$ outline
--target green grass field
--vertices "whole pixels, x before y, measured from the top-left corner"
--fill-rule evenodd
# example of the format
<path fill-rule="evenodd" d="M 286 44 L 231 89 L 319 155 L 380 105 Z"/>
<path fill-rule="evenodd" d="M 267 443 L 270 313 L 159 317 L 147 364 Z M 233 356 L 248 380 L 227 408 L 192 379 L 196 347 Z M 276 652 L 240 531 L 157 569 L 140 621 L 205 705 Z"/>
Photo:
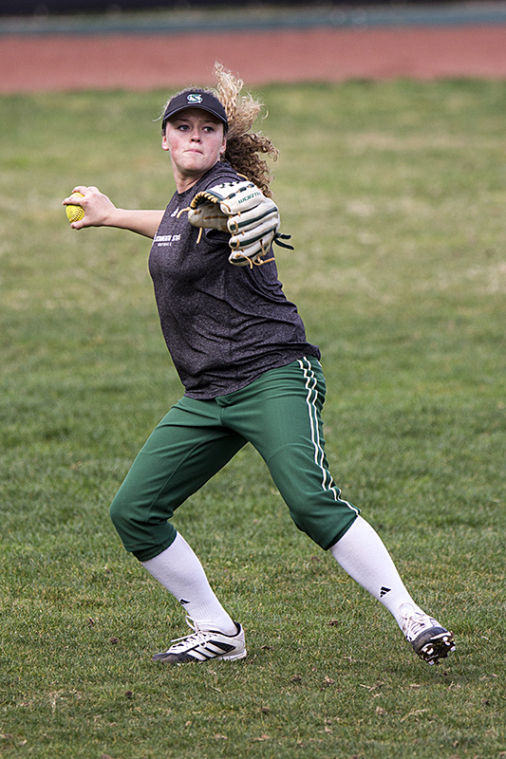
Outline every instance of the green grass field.
<path fill-rule="evenodd" d="M 108 517 L 108 505 L 143 440 L 182 390 L 163 345 L 146 265 L 149 241 L 115 229 L 71 231 L 60 203 L 76 183 L 96 184 L 124 207 L 163 207 L 174 190 L 166 155 L 160 149 L 158 115 L 168 93 L 89 92 L 1 98 L 0 214 L 1 468 L 0 475 L 0 756 L 45 759 L 292 759 L 490 758 L 504 756 L 504 581 L 503 544 L 505 191 L 504 176 L 504 83 L 454 81 L 434 83 L 357 83 L 272 87 L 258 91 L 271 113 L 263 128 L 281 148 L 273 189 L 296 251 L 278 253 L 280 275 L 305 320 L 309 338 L 321 346 L 329 390 L 325 413 L 328 458 L 345 497 L 379 530 L 415 598 L 455 632 L 458 651 L 442 665 L 431 669 L 414 656 L 390 615 L 294 527 L 257 453 L 247 448 L 178 513 L 176 523 L 202 559 L 215 589 L 246 629 L 249 655 L 245 662 L 171 668 L 153 664 L 150 656 L 186 631 L 181 610 L 122 548 Z"/>

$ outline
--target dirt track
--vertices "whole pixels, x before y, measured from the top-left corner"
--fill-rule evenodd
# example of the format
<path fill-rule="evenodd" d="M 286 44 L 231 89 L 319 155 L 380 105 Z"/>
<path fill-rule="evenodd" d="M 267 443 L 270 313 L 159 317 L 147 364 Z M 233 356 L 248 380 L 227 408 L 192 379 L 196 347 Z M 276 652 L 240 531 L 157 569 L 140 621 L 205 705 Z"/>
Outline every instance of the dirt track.
<path fill-rule="evenodd" d="M 219 60 L 253 86 L 275 81 L 342 80 L 348 78 L 368 78 L 379 79 L 405 77 L 428 79 L 449 77 L 506 78 L 506 26 L 461 27 L 385 28 L 363 30 L 335 29 L 281 30 L 249 32 L 165 35 L 147 35 L 131 34 L 103 36 L 76 35 L 68 36 L 6 36 L 0 39 L 0 93 L 26 92 L 98 88 L 142 89 L 156 87 L 171 87 L 195 83 L 210 84 L 213 62 Z"/>

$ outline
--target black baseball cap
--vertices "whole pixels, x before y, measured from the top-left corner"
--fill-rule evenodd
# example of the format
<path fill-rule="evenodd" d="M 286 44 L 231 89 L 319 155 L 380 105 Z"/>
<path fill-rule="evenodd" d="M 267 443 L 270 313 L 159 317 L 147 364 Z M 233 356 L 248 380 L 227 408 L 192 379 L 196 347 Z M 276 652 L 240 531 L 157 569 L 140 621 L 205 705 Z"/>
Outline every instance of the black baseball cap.
<path fill-rule="evenodd" d="M 225 109 L 219 100 L 210 92 L 203 90 L 187 90 L 173 97 L 166 106 L 162 120 L 162 132 L 164 132 L 166 123 L 172 116 L 179 112 L 189 108 L 196 108 L 206 111 L 210 113 L 223 123 L 226 132 L 228 128 L 228 121 Z"/>

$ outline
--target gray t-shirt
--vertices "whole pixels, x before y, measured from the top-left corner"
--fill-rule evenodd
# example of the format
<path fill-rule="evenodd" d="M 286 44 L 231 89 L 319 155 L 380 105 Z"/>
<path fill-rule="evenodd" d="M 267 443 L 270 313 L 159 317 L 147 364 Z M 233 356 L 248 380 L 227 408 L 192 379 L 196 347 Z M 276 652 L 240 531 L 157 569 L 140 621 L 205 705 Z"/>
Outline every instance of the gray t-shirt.
<path fill-rule="evenodd" d="M 305 329 L 295 305 L 287 300 L 278 279 L 275 262 L 253 267 L 238 267 L 229 263 L 228 234 L 206 229 L 197 244 L 199 230 L 189 224 L 186 213 L 179 212 L 188 206 L 196 193 L 222 182 L 237 181 L 241 179 L 228 163 L 218 163 L 182 195 L 176 192 L 167 207 L 152 245 L 149 263 L 162 330 L 166 343 L 188 397 L 205 400 L 230 393 L 244 387 L 267 370 L 285 365 L 305 355 L 320 357 L 319 348 L 306 342 Z"/>

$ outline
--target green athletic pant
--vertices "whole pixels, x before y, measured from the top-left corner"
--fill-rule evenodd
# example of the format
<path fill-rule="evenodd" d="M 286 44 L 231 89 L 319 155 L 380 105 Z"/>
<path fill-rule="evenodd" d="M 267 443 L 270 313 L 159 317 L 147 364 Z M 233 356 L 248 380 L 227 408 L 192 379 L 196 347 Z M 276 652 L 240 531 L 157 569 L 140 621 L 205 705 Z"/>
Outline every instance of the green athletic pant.
<path fill-rule="evenodd" d="M 324 549 L 329 548 L 347 531 L 359 512 L 355 507 L 340 498 L 340 492 L 328 470 L 320 415 L 325 396 L 325 379 L 317 358 L 303 358 L 283 367 L 267 371 L 248 386 L 227 395 L 204 401 L 184 397 L 172 407 L 154 430 L 139 453 L 111 505 L 111 517 L 126 549 L 142 561 L 150 560 L 170 545 L 177 533 L 169 521 L 174 510 L 224 466 L 238 450 L 250 441 L 266 462 L 273 479 L 288 507 L 294 523 Z"/>

